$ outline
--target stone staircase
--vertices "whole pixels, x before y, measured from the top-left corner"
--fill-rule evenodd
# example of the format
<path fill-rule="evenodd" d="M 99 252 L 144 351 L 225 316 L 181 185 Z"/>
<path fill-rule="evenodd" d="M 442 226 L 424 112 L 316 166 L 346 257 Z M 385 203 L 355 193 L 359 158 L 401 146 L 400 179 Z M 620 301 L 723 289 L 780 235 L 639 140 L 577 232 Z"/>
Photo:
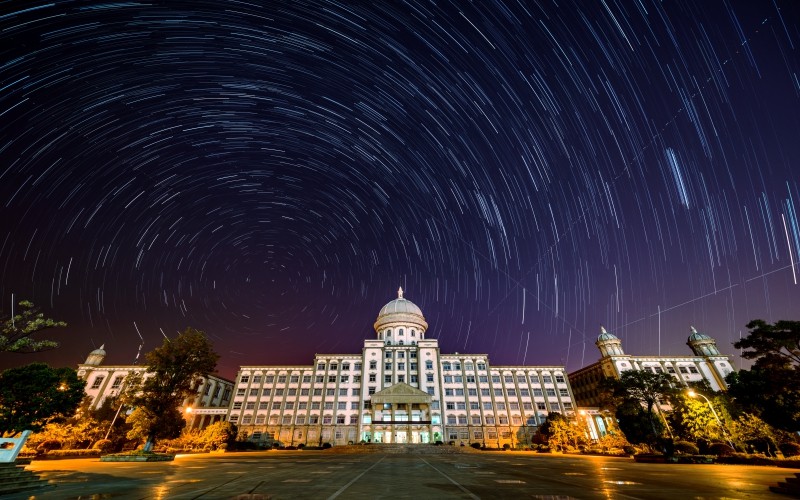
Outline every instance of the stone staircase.
<path fill-rule="evenodd" d="M 370 443 L 372 444 L 358 445 L 336 446 L 329 449 L 329 452 L 345 454 L 352 453 L 408 454 L 411 455 L 431 455 L 471 453 L 478 452 L 469 446 L 458 446 L 422 444 L 382 443 Z"/>
<path fill-rule="evenodd" d="M 34 472 L 30 471 L 25 468 L 29 460 L 26 460 L 27 463 L 19 463 L 22 461 L 7 463 L 0 463 L 0 495 L 36 489 L 43 487 L 47 485 L 47 481 L 41 479 Z"/>
<path fill-rule="evenodd" d="M 800 473 L 795 473 L 793 477 L 788 477 L 785 482 L 779 482 L 777 486 L 770 486 L 770 490 L 775 493 L 783 494 L 797 498 L 800 498 Z"/>

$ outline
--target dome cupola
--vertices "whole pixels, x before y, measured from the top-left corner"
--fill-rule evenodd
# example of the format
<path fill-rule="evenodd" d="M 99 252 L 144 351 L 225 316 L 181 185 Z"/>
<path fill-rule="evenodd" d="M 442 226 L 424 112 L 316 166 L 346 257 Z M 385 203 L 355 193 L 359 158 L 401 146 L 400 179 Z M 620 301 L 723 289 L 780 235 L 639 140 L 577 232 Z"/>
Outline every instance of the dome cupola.
<path fill-rule="evenodd" d="M 416 341 L 423 339 L 428 325 L 419 307 L 404 297 L 402 286 L 398 291 L 398 297 L 385 305 L 379 312 L 374 328 L 380 340 L 384 340 L 388 344 L 416 344 Z"/>
<path fill-rule="evenodd" d="M 606 357 L 616 355 L 625 355 L 622 349 L 621 340 L 613 334 L 608 332 L 605 328 L 601 326 L 601 332 L 595 343 L 600 350 L 603 357 Z"/>
<path fill-rule="evenodd" d="M 687 344 L 692 350 L 695 355 L 700 356 L 708 356 L 721 355 L 716 343 L 715 339 L 705 334 L 698 332 L 692 325 L 690 328 L 691 333 L 687 340 Z"/>
<path fill-rule="evenodd" d="M 106 351 L 104 349 L 104 343 L 101 347 L 90 352 L 84 364 L 89 365 L 98 366 L 103 362 L 106 355 Z"/>

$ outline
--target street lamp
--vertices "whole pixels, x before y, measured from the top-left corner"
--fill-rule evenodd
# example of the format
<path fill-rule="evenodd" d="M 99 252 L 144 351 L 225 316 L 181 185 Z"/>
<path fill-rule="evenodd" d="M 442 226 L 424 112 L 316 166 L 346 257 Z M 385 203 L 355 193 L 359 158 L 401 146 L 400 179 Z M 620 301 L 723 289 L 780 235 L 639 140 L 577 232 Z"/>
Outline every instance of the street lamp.
<path fill-rule="evenodd" d="M 687 395 L 693 398 L 699 396 L 703 398 L 707 403 L 712 412 L 712 413 L 719 425 L 726 440 L 731 447 L 731 448 L 735 450 L 735 447 L 732 442 L 728 437 L 725 426 L 720 419 L 713 406 L 709 399 L 705 396 L 690 389 L 687 391 Z"/>

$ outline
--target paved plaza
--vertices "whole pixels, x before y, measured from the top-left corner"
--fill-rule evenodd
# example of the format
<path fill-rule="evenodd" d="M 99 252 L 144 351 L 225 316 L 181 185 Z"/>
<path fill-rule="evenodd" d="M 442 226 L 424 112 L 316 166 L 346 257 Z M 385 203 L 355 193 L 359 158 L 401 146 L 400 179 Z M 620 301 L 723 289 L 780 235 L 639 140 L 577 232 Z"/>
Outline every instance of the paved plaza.
<path fill-rule="evenodd" d="M 9 499 L 94 499 L 281 499 L 438 498 L 645 499 L 743 499 L 788 498 L 770 492 L 768 487 L 800 470 L 770 467 L 712 465 L 642 464 L 626 458 L 561 455 L 543 455 L 521 452 L 481 452 L 457 454 L 429 454 L 337 453 L 333 451 L 270 451 L 266 452 L 190 455 L 178 456 L 174 462 L 150 463 L 102 463 L 95 459 L 35 461 L 29 467 L 50 482 L 45 489 L 4 496 Z"/>

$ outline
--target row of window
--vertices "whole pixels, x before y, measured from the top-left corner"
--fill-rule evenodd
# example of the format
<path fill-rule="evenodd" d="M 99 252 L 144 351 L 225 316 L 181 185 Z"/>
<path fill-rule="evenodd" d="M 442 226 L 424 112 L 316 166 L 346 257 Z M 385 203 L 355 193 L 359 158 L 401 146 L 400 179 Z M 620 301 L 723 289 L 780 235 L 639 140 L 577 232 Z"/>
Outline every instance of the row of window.
<path fill-rule="evenodd" d="M 323 403 L 315 401 L 310 403 L 306 402 L 299 402 L 289 401 L 284 403 L 277 401 L 272 402 L 262 401 L 257 406 L 255 402 L 249 402 L 245 403 L 237 401 L 233 403 L 233 410 L 240 410 L 243 408 L 246 410 L 255 410 L 256 406 L 260 410 L 279 410 L 283 409 L 288 410 L 294 410 L 296 402 L 298 410 L 306 410 L 310 407 L 311 410 L 317 410 L 321 409 L 330 410 L 334 410 L 334 402 L 328 402 Z M 349 407 L 347 402 L 338 402 L 335 407 L 339 410 L 345 410 Z M 361 404 L 355 400 L 349 403 L 350 410 L 358 410 Z"/>
<path fill-rule="evenodd" d="M 361 387 L 352 388 L 329 388 L 325 389 L 319 388 L 312 389 L 308 388 L 266 388 L 262 389 L 254 388 L 249 389 L 243 388 L 237 389 L 236 397 L 248 396 L 252 398 L 258 397 L 259 393 L 264 397 L 268 397 L 299 396 L 312 396 L 320 397 L 324 395 L 328 397 L 336 397 L 361 396 Z M 480 388 L 480 394 L 483 398 L 492 396 L 513 398 L 522 397 L 546 397 L 556 397 L 569 398 L 568 388 L 559 388 L 557 393 L 555 388 L 535 389 L 522 388 L 518 390 L 514 388 L 507 388 L 505 391 L 499 387 L 492 390 L 488 388 Z M 444 397 L 462 397 L 466 394 L 464 388 L 444 388 Z M 467 388 L 466 395 L 474 397 L 478 397 L 478 388 Z M 392 384 L 392 375 L 384 375 L 384 384 Z M 374 386 L 368 386 L 368 395 L 373 395 L 378 388 Z M 427 393 L 435 396 L 435 387 L 427 387 Z M 417 375 L 411 375 L 410 380 L 412 384 L 418 383 Z M 376 382 L 376 374 L 369 374 L 369 382 Z M 405 376 L 401 374 L 397 377 L 399 382 L 405 382 Z M 433 375 L 428 374 L 427 381 L 433 383 Z"/>
<path fill-rule="evenodd" d="M 319 415 L 310 415 L 307 420 L 305 415 L 298 415 L 295 420 L 295 425 L 316 425 L 320 423 L 324 425 L 332 425 L 334 420 L 331 415 L 323 415 L 321 423 Z M 241 424 L 246 425 L 252 424 L 259 425 L 267 424 L 265 415 L 252 415 L 248 414 L 241 417 Z M 269 425 L 292 425 L 292 415 L 284 415 L 282 419 L 275 415 L 269 418 Z M 345 424 L 356 425 L 358 422 L 358 415 L 351 415 L 347 421 L 344 415 L 338 415 L 335 420 L 337 424 Z M 239 423 L 239 415 L 232 415 L 229 420 L 233 423 Z"/>
<path fill-rule="evenodd" d="M 391 337 L 392 335 L 392 329 L 388 329 L 378 334 L 383 336 L 384 337 Z M 406 334 L 403 328 L 399 328 L 396 336 L 398 337 L 402 337 Z M 410 337 L 415 338 L 416 336 L 416 332 L 413 328 L 410 331 Z M 422 332 L 420 332 L 420 339 L 422 336 Z M 381 338 L 380 335 L 379 338 Z"/>
<path fill-rule="evenodd" d="M 274 384 L 276 380 L 276 375 L 253 375 L 252 384 Z M 282 384 L 288 383 L 299 384 L 301 379 L 300 375 L 284 375 L 277 375 L 277 383 Z M 541 383 L 552 384 L 554 380 L 558 384 L 566 383 L 565 377 L 561 374 L 553 376 L 546 374 L 541 376 Z M 458 371 L 462 370 L 460 362 L 443 362 L 442 367 L 443 371 L 448 372 L 452 368 Z M 456 375 L 444 374 L 445 383 L 461 383 L 464 379 L 462 375 Z M 352 366 L 355 371 L 361 371 L 362 367 L 361 362 L 352 364 L 348 363 L 342 363 L 342 371 L 349 371 Z M 516 382 L 522 384 L 527 382 L 527 377 L 523 374 L 516 374 Z M 502 380 L 507 384 L 513 384 L 515 379 L 514 375 L 505 375 Z M 312 379 L 312 375 L 302 375 L 302 384 L 310 384 Z M 530 376 L 530 382 L 538 384 L 540 381 L 538 375 L 533 372 Z M 502 376 L 495 374 L 491 376 L 493 384 L 500 384 Z M 242 375 L 240 379 L 241 384 L 251 382 L 251 375 Z M 428 359 L 425 363 L 425 370 L 433 370 L 433 361 Z M 323 383 L 325 379 L 323 375 L 315 375 L 315 383 Z M 476 379 L 474 375 L 466 375 L 467 383 L 475 383 Z M 377 370 L 377 361 L 370 361 L 369 370 Z M 488 376 L 482 375 L 477 378 L 482 383 L 488 383 Z M 393 359 L 393 351 L 385 351 L 385 359 Z M 397 351 L 397 359 L 405 359 L 405 351 Z M 398 361 L 397 370 L 405 370 L 405 363 Z M 336 375 L 328 375 L 328 382 L 332 383 L 336 382 Z M 410 369 L 415 372 L 418 366 L 416 362 L 410 362 Z M 325 363 L 319 363 L 316 370 L 325 371 Z M 349 375 L 340 375 L 340 380 L 346 383 L 349 379 Z M 385 370 L 392 370 L 392 362 L 385 362 Z M 338 370 L 338 363 L 330 363 L 330 370 Z M 413 351 L 408 354 L 411 359 L 416 359 L 417 352 Z"/>
<path fill-rule="evenodd" d="M 699 372 L 695 366 L 678 366 L 680 373 L 685 374 L 698 374 Z M 650 369 L 654 373 L 663 373 L 664 371 L 661 366 L 643 366 L 643 369 Z M 666 372 L 670 374 L 675 374 L 676 372 L 674 367 L 670 365 L 666 365 Z"/>
<path fill-rule="evenodd" d="M 97 375 L 94 379 L 90 389 L 99 389 L 105 379 L 105 375 Z M 111 387 L 113 389 L 119 389 L 124 381 L 125 376 L 116 376 L 113 381 Z"/>
<path fill-rule="evenodd" d="M 278 411 L 283 410 L 292 411 L 296 408 L 298 410 L 331 410 L 335 409 L 340 410 L 358 410 L 361 405 L 358 401 L 345 402 L 341 401 L 335 403 L 330 401 L 326 402 L 313 401 L 309 403 L 305 401 L 301 402 L 289 401 L 284 402 L 278 401 L 269 402 L 263 401 L 258 403 L 235 401 L 232 406 L 232 410 L 271 410 Z M 486 401 L 481 404 L 477 402 L 469 402 L 469 409 L 473 410 L 498 411 L 506 411 L 507 407 L 506 402 L 494 402 Z M 532 411 L 535 403 L 537 410 L 547 410 L 546 402 L 523 402 L 521 406 L 518 402 L 510 402 L 507 409 L 518 412 L 521 408 L 526 411 Z M 445 402 L 445 407 L 448 411 L 455 410 L 467 410 L 467 402 L 460 401 L 458 402 Z M 560 407 L 557 401 L 549 400 L 551 411 L 557 411 Z M 440 405 L 439 401 L 432 401 L 431 410 L 440 410 Z M 562 402 L 565 410 L 572 409 L 572 402 Z M 371 401 L 363 401 L 363 409 L 371 409 Z"/>
<path fill-rule="evenodd" d="M 447 425 L 451 426 L 460 425 L 488 425 L 513 425 L 518 426 L 523 425 L 523 418 L 519 415 L 513 415 L 510 420 L 507 415 L 501 415 L 496 418 L 492 415 L 488 415 L 483 418 L 479 415 L 471 415 L 468 421 L 467 415 L 449 415 L 447 419 Z M 334 423 L 342 425 L 346 424 L 357 425 L 359 416 L 354 414 L 349 416 L 343 415 L 334 416 L 329 414 L 322 415 L 321 420 L 319 415 L 314 414 L 310 415 L 297 415 L 294 419 L 294 425 L 330 425 Z M 246 414 L 241 417 L 241 424 L 246 425 L 292 425 L 293 421 L 292 415 L 285 415 L 281 417 L 277 415 L 270 415 L 268 421 L 266 415 L 258 415 Z M 536 426 L 537 422 L 536 416 L 532 415 L 525 418 L 525 425 Z M 362 424 L 372 424 L 370 415 L 362 415 Z M 231 423 L 239 423 L 239 415 L 232 415 L 230 419 Z M 439 425 L 438 415 L 431 423 Z M 409 422 L 405 419 L 401 421 Z M 373 422 L 378 424 L 381 422 Z"/>
<path fill-rule="evenodd" d="M 517 390 L 513 388 L 507 388 L 505 391 L 506 397 L 516 398 L 519 391 L 519 397 L 530 397 L 531 390 L 524 388 Z M 543 390 L 535 387 L 532 391 L 534 397 L 542 397 L 546 396 L 551 397 L 556 397 L 556 389 L 550 388 Z M 496 397 L 503 397 L 504 393 L 503 389 L 496 388 L 491 391 L 487 388 L 480 389 L 481 396 L 488 397 L 492 394 Z M 462 388 L 445 388 L 444 396 L 464 396 L 466 391 Z M 559 397 L 569 397 L 568 389 L 559 387 L 558 392 Z M 472 388 L 468 388 L 466 392 L 467 395 L 476 397 L 478 394 L 478 389 Z"/>

